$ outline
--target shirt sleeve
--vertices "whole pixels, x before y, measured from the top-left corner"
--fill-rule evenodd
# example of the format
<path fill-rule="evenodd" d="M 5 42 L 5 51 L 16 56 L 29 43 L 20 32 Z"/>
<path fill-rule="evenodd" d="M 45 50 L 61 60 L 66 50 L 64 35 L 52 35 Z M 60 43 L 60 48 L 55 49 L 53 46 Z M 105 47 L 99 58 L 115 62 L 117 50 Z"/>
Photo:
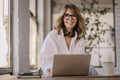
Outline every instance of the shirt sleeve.
<path fill-rule="evenodd" d="M 53 61 L 53 56 L 56 52 L 57 51 L 55 43 L 52 37 L 50 37 L 52 36 L 48 34 L 48 36 L 46 38 L 40 51 L 40 56 L 41 64 L 41 68 L 43 72 L 43 76 L 44 75 L 48 76 L 52 74 L 48 73 L 48 69 L 52 69 Z"/>

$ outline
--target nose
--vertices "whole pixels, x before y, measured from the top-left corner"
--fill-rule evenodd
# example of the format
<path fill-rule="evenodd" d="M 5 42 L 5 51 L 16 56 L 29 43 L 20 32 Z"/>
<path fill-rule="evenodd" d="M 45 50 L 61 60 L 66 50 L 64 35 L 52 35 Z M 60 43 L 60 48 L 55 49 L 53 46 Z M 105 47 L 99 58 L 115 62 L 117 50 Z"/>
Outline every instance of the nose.
<path fill-rule="evenodd" d="M 71 17 L 70 15 L 68 20 L 72 20 L 72 15 Z"/>

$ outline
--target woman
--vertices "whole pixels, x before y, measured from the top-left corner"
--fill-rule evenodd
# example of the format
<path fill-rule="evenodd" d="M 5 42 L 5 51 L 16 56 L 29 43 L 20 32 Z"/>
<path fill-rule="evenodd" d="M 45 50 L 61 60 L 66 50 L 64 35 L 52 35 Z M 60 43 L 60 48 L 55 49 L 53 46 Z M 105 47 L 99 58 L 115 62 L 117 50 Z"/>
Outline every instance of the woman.
<path fill-rule="evenodd" d="M 52 70 L 52 63 L 54 62 L 52 62 L 54 54 L 76 54 L 85 53 L 85 41 L 83 37 L 84 35 L 85 29 L 85 25 L 83 17 L 81 16 L 79 8 L 72 4 L 66 4 L 63 9 L 62 9 L 59 17 L 56 22 L 54 26 L 54 28 L 47 36 L 42 47 L 40 54 L 41 64 L 41 68 L 43 72 L 43 75 L 50 76 L 51 76 Z"/>

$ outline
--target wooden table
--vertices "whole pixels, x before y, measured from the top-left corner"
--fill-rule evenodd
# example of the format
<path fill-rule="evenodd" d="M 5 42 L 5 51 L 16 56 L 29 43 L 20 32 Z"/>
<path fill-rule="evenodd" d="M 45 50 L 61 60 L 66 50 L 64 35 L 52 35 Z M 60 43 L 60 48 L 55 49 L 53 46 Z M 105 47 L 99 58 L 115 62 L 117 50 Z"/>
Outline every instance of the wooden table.
<path fill-rule="evenodd" d="M 68 76 L 62 77 L 54 77 L 40 78 L 18 78 L 15 76 L 8 76 L 0 75 L 0 80 L 120 80 L 120 76 L 69 76 L 67 77 Z"/>

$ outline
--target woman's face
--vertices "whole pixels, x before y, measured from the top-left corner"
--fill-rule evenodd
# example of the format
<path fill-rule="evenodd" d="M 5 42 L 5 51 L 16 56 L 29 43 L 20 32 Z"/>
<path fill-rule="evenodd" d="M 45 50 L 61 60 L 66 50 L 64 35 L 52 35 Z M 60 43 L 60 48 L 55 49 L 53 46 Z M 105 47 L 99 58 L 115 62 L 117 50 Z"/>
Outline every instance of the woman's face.
<path fill-rule="evenodd" d="M 67 10 L 66 11 L 64 15 L 64 19 L 62 20 L 64 20 L 64 24 L 68 32 L 70 32 L 76 24 L 77 22 L 77 15 L 73 13 L 73 11 L 69 9 Z"/>

